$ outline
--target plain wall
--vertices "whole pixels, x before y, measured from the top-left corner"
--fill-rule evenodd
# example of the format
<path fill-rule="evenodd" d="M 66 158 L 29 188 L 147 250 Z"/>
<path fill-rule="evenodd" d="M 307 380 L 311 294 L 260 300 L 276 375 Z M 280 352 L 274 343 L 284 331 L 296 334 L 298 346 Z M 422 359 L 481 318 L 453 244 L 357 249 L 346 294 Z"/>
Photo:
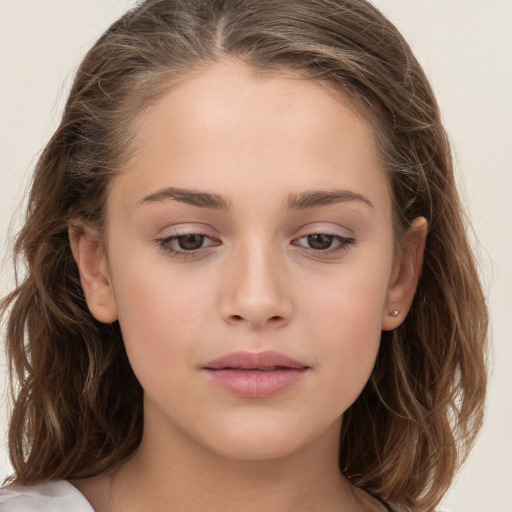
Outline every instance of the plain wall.
<path fill-rule="evenodd" d="M 406 0 L 375 0 L 375 4 L 397 25 L 411 44 L 432 82 L 440 103 L 446 126 L 452 138 L 459 178 L 479 242 L 481 267 L 491 312 L 493 352 L 486 422 L 473 451 L 440 509 L 454 512 L 512 512 L 512 458 L 512 345 L 508 325 L 512 312 L 512 162 L 511 156 L 512 136 L 512 0 L 432 0 L 425 2 Z M 0 255 L 5 255 L 11 243 L 11 235 L 19 225 L 31 171 L 38 155 L 58 122 L 73 71 L 87 50 L 104 29 L 128 7 L 134 4 L 132 0 L 0 0 Z M 0 479 L 10 471 L 3 441 L 6 426 L 5 409 L 3 404 L 0 419 Z M 0 295 L 5 295 L 13 280 L 9 259 L 5 256 L 0 274 Z M 4 363 L 0 369 L 0 389 L 5 392 Z"/>

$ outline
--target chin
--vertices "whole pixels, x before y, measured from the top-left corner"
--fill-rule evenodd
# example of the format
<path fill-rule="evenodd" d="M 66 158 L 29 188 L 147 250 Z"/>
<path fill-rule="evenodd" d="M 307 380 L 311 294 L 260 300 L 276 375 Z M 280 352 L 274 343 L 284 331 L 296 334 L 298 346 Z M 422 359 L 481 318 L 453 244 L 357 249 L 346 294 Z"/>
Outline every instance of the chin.
<path fill-rule="evenodd" d="M 329 428 L 324 425 L 322 430 L 319 425 L 311 425 L 299 424 L 271 421 L 263 421 L 260 417 L 260 421 L 234 423 L 221 428 L 211 429 L 209 439 L 203 438 L 213 452 L 222 457 L 242 461 L 274 461 L 287 458 L 305 451 L 316 443 L 321 441 L 326 435 L 332 441 L 337 442 L 339 438 L 339 429 L 338 422 Z"/>
<path fill-rule="evenodd" d="M 228 446 L 228 442 L 221 446 L 214 446 L 213 449 L 218 455 L 227 459 L 250 462 L 265 461 L 275 461 L 280 459 L 284 459 L 300 451 L 301 443 L 291 443 L 287 440 L 274 438 L 273 439 L 260 438 L 256 440 L 238 439 L 233 444 L 231 438 Z"/>
<path fill-rule="evenodd" d="M 221 448 L 226 456 L 242 460 L 268 460 L 282 458 L 288 456 L 298 450 L 304 442 L 302 439 L 296 439 L 290 435 L 280 435 L 277 433 L 272 432 L 267 434 L 263 433 L 249 437 L 247 436 L 240 436 L 230 437 L 229 443 L 225 443 Z"/>

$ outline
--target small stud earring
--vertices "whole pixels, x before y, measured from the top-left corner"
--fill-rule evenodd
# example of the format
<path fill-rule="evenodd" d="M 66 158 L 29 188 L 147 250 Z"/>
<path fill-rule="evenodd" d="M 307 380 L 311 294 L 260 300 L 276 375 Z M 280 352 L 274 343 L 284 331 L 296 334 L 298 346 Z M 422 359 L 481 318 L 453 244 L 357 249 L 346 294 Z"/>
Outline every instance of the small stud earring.
<path fill-rule="evenodd" d="M 396 317 L 398 316 L 399 312 L 399 311 L 400 310 L 396 309 L 390 312 L 391 316 Z"/>

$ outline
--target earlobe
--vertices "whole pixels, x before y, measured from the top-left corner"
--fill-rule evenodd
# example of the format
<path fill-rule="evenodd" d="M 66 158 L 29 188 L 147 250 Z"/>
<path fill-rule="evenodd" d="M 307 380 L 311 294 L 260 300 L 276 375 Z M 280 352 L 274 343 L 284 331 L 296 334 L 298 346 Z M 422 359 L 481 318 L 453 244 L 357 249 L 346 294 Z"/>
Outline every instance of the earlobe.
<path fill-rule="evenodd" d="M 89 309 L 94 317 L 99 321 L 105 323 L 111 323 L 118 319 L 117 308 L 111 283 L 106 254 L 97 231 L 84 225 L 80 222 L 75 221 L 70 223 L 68 231 L 71 249 L 79 271 L 81 283 Z"/>
<path fill-rule="evenodd" d="M 396 263 L 389 285 L 386 303 L 382 315 L 382 330 L 392 330 L 397 328 L 404 320 L 412 304 L 422 270 L 424 253 L 428 228 L 427 220 L 423 217 L 418 217 L 411 224 L 411 226 L 405 236 L 402 252 Z"/>

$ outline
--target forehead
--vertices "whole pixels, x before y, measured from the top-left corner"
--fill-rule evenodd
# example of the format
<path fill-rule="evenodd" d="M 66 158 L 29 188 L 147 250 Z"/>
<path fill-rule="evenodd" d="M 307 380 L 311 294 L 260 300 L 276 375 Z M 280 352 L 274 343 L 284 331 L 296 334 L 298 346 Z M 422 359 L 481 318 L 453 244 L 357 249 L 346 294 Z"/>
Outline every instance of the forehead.
<path fill-rule="evenodd" d="M 240 194 L 240 184 L 256 192 L 262 185 L 272 183 L 272 189 L 293 192 L 308 188 L 343 187 L 348 189 L 363 185 L 357 178 L 365 179 L 364 188 L 375 188 L 376 194 L 385 182 L 376 154 L 373 130 L 347 95 L 328 83 L 311 80 L 293 73 L 263 74 L 239 63 L 228 61 L 218 63 L 195 74 L 171 89 L 137 118 L 135 125 L 138 143 L 136 152 L 125 174 L 131 176 L 123 195 L 137 202 L 142 192 L 168 185 L 186 188 L 196 187 L 224 194 Z M 113 187 L 121 186 L 120 180 L 113 179 Z M 376 172 L 383 176 L 376 180 Z"/>
<path fill-rule="evenodd" d="M 219 129 L 225 132 L 254 138 L 257 131 L 265 129 L 268 134 L 274 125 L 277 129 L 282 126 L 284 121 L 288 121 L 288 128 L 302 131 L 312 136 L 319 133 L 325 139 L 326 131 L 333 132 L 342 125 L 346 117 L 351 117 L 351 130 L 356 138 L 370 142 L 373 137 L 368 112 L 354 102 L 342 88 L 329 81 L 310 79 L 300 73 L 286 70 L 273 72 L 257 70 L 237 61 L 225 60 L 190 74 L 181 79 L 164 95 L 138 117 L 135 124 L 143 138 L 145 134 L 153 138 L 155 129 L 163 127 L 160 123 L 168 123 L 171 117 L 185 138 L 199 128 L 205 133 L 210 127 L 214 132 Z M 246 129 L 242 133 L 236 131 L 242 123 Z"/>

